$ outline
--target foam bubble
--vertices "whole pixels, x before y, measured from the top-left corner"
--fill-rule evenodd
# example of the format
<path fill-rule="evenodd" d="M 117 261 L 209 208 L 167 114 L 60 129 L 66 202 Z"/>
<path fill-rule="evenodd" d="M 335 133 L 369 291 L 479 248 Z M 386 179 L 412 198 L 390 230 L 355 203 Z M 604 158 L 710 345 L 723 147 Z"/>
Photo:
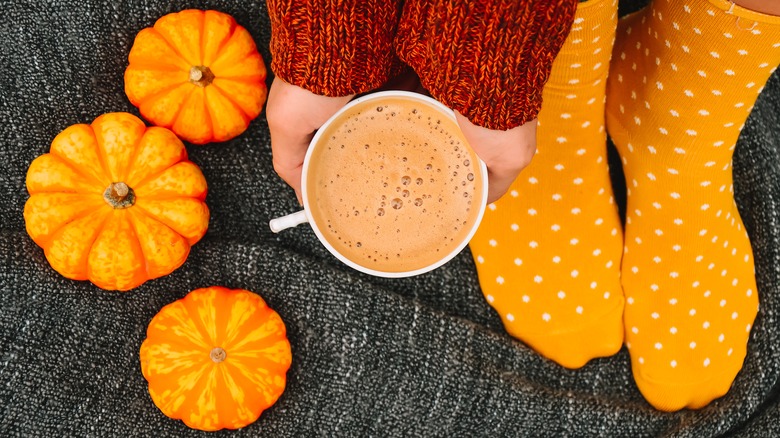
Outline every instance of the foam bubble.
<path fill-rule="evenodd" d="M 381 264 L 404 266 L 415 261 L 424 251 L 400 249 L 399 244 L 432 238 L 437 242 L 447 242 L 464 232 L 463 217 L 476 209 L 467 207 L 479 198 L 473 194 L 476 173 L 471 161 L 475 159 L 463 141 L 447 133 L 452 124 L 448 119 L 431 116 L 427 107 L 385 105 L 373 102 L 363 107 L 360 121 L 353 122 L 354 113 L 349 115 L 347 125 L 341 127 L 336 135 L 326 134 L 331 152 L 325 152 L 323 156 L 333 156 L 332 173 L 325 174 L 334 181 L 327 185 L 328 179 L 322 178 L 318 183 L 323 192 L 334 194 L 348 190 L 361 197 L 360 201 L 344 199 L 345 202 L 322 207 L 337 224 L 325 228 L 329 236 L 343 248 L 351 247 L 345 255 L 372 263 L 376 260 Z M 414 135 L 406 134 L 396 123 L 408 118 L 418 128 Z M 420 219 L 433 223 L 431 232 L 419 235 Z M 355 165 L 343 170 L 340 161 L 345 159 L 345 154 L 355 154 L 348 159 Z M 345 133 L 351 130 L 350 151 L 346 151 Z M 373 123 L 384 128 L 374 133 L 365 127 Z M 361 202 L 359 210 L 351 206 L 352 202 Z M 453 205 L 461 205 L 456 214 L 451 211 Z M 361 244 L 364 240 L 370 242 L 364 251 Z M 396 195 L 393 194 L 391 181 L 396 183 Z M 400 211 L 406 202 L 408 207 L 406 213 Z M 446 245 L 434 250 L 448 251 Z M 346 214 L 350 218 L 348 223 L 341 218 Z M 369 219 L 371 211 L 375 212 L 374 220 Z M 425 126 L 427 117 L 432 126 Z M 364 153 L 357 152 L 363 145 Z M 391 235 L 395 227 L 397 235 Z M 393 111 L 398 120 L 391 116 Z M 339 150 L 342 143 L 345 149 Z"/>

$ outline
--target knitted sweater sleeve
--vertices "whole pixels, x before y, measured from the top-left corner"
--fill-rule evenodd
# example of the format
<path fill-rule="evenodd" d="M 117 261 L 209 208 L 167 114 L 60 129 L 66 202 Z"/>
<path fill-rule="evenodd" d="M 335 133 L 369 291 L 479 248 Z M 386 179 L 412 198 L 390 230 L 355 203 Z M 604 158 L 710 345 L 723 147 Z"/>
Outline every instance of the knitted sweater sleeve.
<path fill-rule="evenodd" d="M 563 44 L 573 22 L 578 0 L 406 0 L 395 40 L 395 47 L 399 57 L 416 71 L 424 87 L 438 100 L 463 114 L 474 124 L 493 129 L 505 130 L 522 124 L 535 118 L 542 104 L 542 89 L 549 76 L 553 60 Z"/>
<path fill-rule="evenodd" d="M 383 84 L 400 69 L 401 64 L 393 51 L 393 41 L 401 11 L 400 0 L 268 0 L 267 5 L 271 22 L 272 34 L 270 48 L 272 56 L 271 68 L 275 75 L 287 82 L 321 95 L 341 96 L 369 91 Z"/>

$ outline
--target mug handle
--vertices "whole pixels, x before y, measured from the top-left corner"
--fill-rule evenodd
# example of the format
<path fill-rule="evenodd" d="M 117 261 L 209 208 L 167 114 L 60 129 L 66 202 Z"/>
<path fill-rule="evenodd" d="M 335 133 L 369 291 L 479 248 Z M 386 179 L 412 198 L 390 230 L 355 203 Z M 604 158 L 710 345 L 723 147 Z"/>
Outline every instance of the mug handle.
<path fill-rule="evenodd" d="M 294 227 L 303 223 L 307 223 L 308 219 L 306 215 L 304 210 L 300 210 L 300 211 L 284 216 L 270 220 L 269 225 L 272 232 L 277 233 L 288 228 Z"/>

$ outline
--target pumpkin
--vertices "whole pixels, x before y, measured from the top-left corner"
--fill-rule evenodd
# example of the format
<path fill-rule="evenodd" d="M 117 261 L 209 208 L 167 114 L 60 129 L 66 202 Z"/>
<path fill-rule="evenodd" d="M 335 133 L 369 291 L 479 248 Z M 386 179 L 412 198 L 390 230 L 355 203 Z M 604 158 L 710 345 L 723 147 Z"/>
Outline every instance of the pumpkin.
<path fill-rule="evenodd" d="M 141 115 L 155 125 L 170 128 L 181 138 L 195 144 L 226 141 L 244 132 L 251 121 L 259 115 L 267 96 L 266 67 L 249 32 L 228 15 L 217 11 L 186 10 L 166 15 L 157 20 L 153 27 L 140 30 L 129 53 L 129 63 L 124 76 L 126 94 L 132 104 L 139 108 Z"/>
<path fill-rule="evenodd" d="M 148 382 L 149 393 L 155 405 L 168 417 L 182 420 L 189 427 L 206 431 L 241 428 L 257 420 L 263 411 L 275 403 L 284 391 L 287 372 L 291 363 L 291 350 L 282 318 L 265 303 L 261 297 L 251 291 L 213 286 L 192 291 L 183 298 L 165 306 L 150 322 L 146 338 L 140 348 L 141 372 Z"/>
<path fill-rule="evenodd" d="M 209 211 L 204 201 L 207 190 L 206 181 L 198 166 L 188 160 L 185 145 L 169 130 L 158 127 L 148 127 L 137 117 L 127 113 L 109 113 L 96 118 L 91 125 L 78 124 L 68 127 L 54 138 L 49 152 L 34 159 L 27 172 L 26 183 L 30 197 L 23 208 L 26 230 L 36 244 L 42 247 L 46 258 L 52 267 L 65 277 L 76 280 L 89 280 L 100 288 L 112 290 L 126 290 L 134 288 L 147 280 L 168 274 L 184 263 L 192 246 L 205 234 L 208 225 Z"/>

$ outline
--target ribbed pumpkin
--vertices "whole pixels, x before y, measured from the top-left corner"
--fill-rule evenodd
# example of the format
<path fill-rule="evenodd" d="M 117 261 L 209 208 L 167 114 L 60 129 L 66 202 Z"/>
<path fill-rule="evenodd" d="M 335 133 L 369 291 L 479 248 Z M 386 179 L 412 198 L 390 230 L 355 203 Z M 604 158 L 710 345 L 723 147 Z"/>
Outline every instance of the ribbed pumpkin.
<path fill-rule="evenodd" d="M 127 113 L 110 113 L 98 117 L 91 125 L 79 124 L 68 127 L 53 139 L 50 152 L 37 157 L 29 166 L 26 182 L 30 197 L 25 204 L 24 215 L 28 234 L 44 251 L 46 258 L 54 269 L 65 277 L 76 280 L 89 280 L 100 288 L 112 290 L 129 290 L 148 280 L 168 274 L 184 263 L 192 246 L 204 235 L 208 226 L 209 211 L 204 202 L 207 190 L 206 180 L 198 166 L 188 160 L 183 143 L 169 130 L 157 127 L 148 128 L 139 118 Z"/>
<path fill-rule="evenodd" d="M 287 372 L 291 363 L 291 348 L 286 336 L 286 328 L 280 316 L 266 304 L 261 297 L 251 291 L 214 286 L 192 291 L 183 298 L 166 306 L 153 318 L 148 327 L 147 336 L 140 349 L 141 370 L 149 385 L 149 392 L 154 403 L 167 417 L 183 420 L 188 427 L 209 431 L 241 428 L 257 420 L 263 411 L 275 403 L 284 391 Z"/>
<path fill-rule="evenodd" d="M 141 30 L 137 35 L 129 55 L 129 65 L 125 72 L 125 91 L 131 103 L 138 107 L 142 116 L 156 125 L 172 129 L 181 139 L 198 144 L 226 141 L 244 132 L 250 122 L 260 114 L 267 95 L 266 67 L 249 32 L 228 15 L 217 11 L 186 10 L 161 17 L 152 27 Z"/>

